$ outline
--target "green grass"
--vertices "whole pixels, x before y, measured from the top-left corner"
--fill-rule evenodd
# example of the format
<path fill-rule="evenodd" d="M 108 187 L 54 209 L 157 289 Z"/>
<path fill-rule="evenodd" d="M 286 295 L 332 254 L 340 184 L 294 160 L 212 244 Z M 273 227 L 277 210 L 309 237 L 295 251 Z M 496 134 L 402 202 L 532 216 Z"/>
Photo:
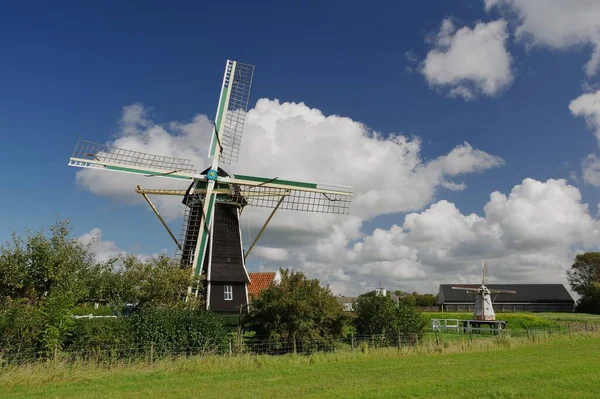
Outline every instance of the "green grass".
<path fill-rule="evenodd" d="M 581 323 L 596 324 L 600 324 L 600 315 L 589 314 L 583 313 L 539 313 L 540 316 L 553 321 L 560 322 L 561 324 L 572 323 Z"/>
<path fill-rule="evenodd" d="M 461 341 L 445 347 L 425 345 L 415 350 L 402 350 L 392 349 L 347 353 L 321 354 L 310 356 L 257 356 L 196 358 L 159 361 L 151 365 L 145 364 L 121 365 L 110 367 L 94 364 L 59 365 L 52 367 L 42 365 L 24 366 L 0 372 L 0 395 L 4 398 L 44 398 L 61 397 L 94 398 L 166 398 L 209 397 L 213 398 L 304 397 L 351 398 L 355 397 L 430 398 L 484 397 L 489 398 L 597 398 L 597 369 L 600 350 L 600 335 L 575 334 L 548 337 L 541 336 L 534 341 L 526 339 L 507 339 L 485 340 L 472 343 Z"/>
<path fill-rule="evenodd" d="M 514 329 L 518 330 L 523 329 L 539 329 L 560 328 L 561 326 L 558 321 L 545 315 L 560 315 L 560 313 L 549 313 L 545 314 L 537 313 L 523 313 L 496 313 L 496 319 L 501 320 L 505 320 L 507 323 L 507 329 Z M 432 318 L 445 319 L 456 319 L 465 320 L 473 318 L 473 312 L 423 312 L 422 314 L 428 321 L 429 329 L 431 324 L 430 321 Z M 571 315 L 569 312 L 567 315 Z"/>

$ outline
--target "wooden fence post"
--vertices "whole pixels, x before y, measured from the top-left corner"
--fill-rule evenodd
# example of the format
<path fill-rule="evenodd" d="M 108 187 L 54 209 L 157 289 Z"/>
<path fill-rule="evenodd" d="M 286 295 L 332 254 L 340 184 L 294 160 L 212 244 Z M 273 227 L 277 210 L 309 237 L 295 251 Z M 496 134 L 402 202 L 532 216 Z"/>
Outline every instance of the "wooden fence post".
<path fill-rule="evenodd" d="M 154 350 L 153 343 L 151 343 L 150 348 L 150 361 L 152 364 L 154 355 Z"/>
<path fill-rule="evenodd" d="M 355 347 L 354 339 L 354 335 L 352 332 L 351 337 L 351 350 L 354 351 L 354 345 Z"/>

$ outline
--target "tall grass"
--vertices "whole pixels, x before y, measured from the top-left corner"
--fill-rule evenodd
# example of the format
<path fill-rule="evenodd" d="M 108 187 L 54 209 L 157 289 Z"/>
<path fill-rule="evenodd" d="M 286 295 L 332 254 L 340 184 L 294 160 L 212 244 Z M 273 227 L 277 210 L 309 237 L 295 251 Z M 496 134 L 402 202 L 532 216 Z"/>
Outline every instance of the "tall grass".
<path fill-rule="evenodd" d="M 134 374 L 193 373 L 216 373 L 267 368 L 274 369 L 285 367 L 302 367 L 316 364 L 354 362 L 366 359 L 381 359 L 432 354 L 495 351 L 546 342 L 565 342 L 592 337 L 600 338 L 600 332 L 582 332 L 567 334 L 558 334 L 545 331 L 532 331 L 529 335 L 514 337 L 505 335 L 483 340 L 471 340 L 467 337 L 460 340 L 452 340 L 426 341 L 416 346 L 407 346 L 395 348 L 369 348 L 366 342 L 350 352 L 316 353 L 309 355 L 288 355 L 278 356 L 245 354 L 229 356 L 219 356 L 215 355 L 183 357 L 161 359 L 151 362 L 144 360 L 135 360 L 128 362 L 105 362 L 85 360 L 50 362 L 46 361 L 15 366 L 6 366 L 0 370 L 0 387 L 9 387 L 29 385 L 40 385 L 67 382 L 85 382 L 119 374 L 123 372 Z"/>

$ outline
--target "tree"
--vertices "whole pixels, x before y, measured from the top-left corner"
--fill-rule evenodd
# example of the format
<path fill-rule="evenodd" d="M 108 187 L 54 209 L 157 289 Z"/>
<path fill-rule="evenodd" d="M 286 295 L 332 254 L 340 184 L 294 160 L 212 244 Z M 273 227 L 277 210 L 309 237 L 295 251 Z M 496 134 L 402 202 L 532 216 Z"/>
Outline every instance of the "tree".
<path fill-rule="evenodd" d="M 44 348 L 50 350 L 61 347 L 70 334 L 73 326 L 72 314 L 75 306 L 88 302 L 99 302 L 119 308 L 126 302 L 136 303 L 141 308 L 156 308 L 193 307 L 199 305 L 197 300 L 185 302 L 180 299 L 180 295 L 185 294 L 193 279 L 189 270 L 185 270 L 165 256 L 142 260 L 132 256 L 126 256 L 97 263 L 93 249 L 95 242 L 83 243 L 76 237 L 71 237 L 71 227 L 68 221 L 58 221 L 51 228 L 48 236 L 43 229 L 35 233 L 26 230 L 26 237 L 20 237 L 13 232 L 12 241 L 0 246 L 0 333 L 13 331 L 10 336 L 19 337 L 19 331 L 31 331 L 28 340 L 35 334 L 35 340 Z M 29 318 L 20 316 L 36 314 L 29 326 L 23 325 Z"/>
<path fill-rule="evenodd" d="M 281 279 L 279 284 L 269 286 L 250 306 L 250 312 L 245 321 L 246 327 L 254 331 L 258 339 L 268 339 L 278 342 L 291 342 L 295 352 L 299 343 L 305 348 L 312 343 L 326 341 L 341 336 L 346 317 L 343 313 L 342 307 L 328 287 L 321 287 L 318 279 L 308 279 L 303 273 L 280 269 Z"/>
<path fill-rule="evenodd" d="M 571 269 L 567 271 L 567 277 L 571 288 L 581 296 L 577 305 L 577 311 L 582 312 L 600 314 L 600 252 L 589 252 L 577 255 Z"/>
<path fill-rule="evenodd" d="M 416 310 L 415 297 L 411 295 L 406 295 L 400 298 L 397 304 L 390 295 L 378 295 L 366 294 L 358 297 L 355 308 L 356 312 L 355 326 L 358 333 L 368 335 L 383 335 L 395 343 L 399 335 L 421 336 L 423 332 L 426 322 L 420 313 Z"/>
<path fill-rule="evenodd" d="M 45 236 L 43 229 L 35 234 L 27 230 L 25 240 L 13 233 L 11 242 L 0 247 L 0 301 L 5 303 L 12 302 L 13 306 L 22 302 L 32 305 L 40 312 L 42 326 L 40 339 L 46 349 L 59 348 L 72 327 L 72 321 L 70 317 L 73 307 L 87 296 L 91 277 L 99 266 L 89 245 L 85 245 L 75 238 L 70 237 L 70 225 L 68 221 L 58 221 L 50 229 L 50 236 Z"/>
<path fill-rule="evenodd" d="M 420 293 L 414 292 L 410 293 L 399 290 L 395 291 L 395 293 L 398 297 L 403 298 L 409 296 L 414 297 L 414 302 L 416 306 L 436 306 L 437 302 L 437 295 L 427 293 L 423 294 L 418 294 Z"/>
<path fill-rule="evenodd" d="M 192 276 L 189 269 L 182 269 L 179 264 L 164 254 L 147 260 L 142 260 L 130 255 L 124 257 L 120 272 L 120 278 L 113 278 L 114 282 L 119 284 L 119 289 L 107 295 L 114 301 L 131 302 L 136 304 L 138 308 L 178 308 L 185 307 L 190 308 L 199 307 L 203 299 L 199 296 L 193 300 L 185 302 L 181 298 L 187 291 L 188 287 L 197 284 L 197 279 Z M 104 289 L 107 293 L 111 289 Z"/>
<path fill-rule="evenodd" d="M 43 229 L 33 234 L 27 229 L 25 239 L 18 236 L 13 232 L 12 243 L 4 244 L 0 249 L 0 299 L 24 299 L 33 304 L 39 304 L 46 298 L 55 294 L 68 292 L 71 297 L 70 301 L 76 302 L 87 296 L 89 280 L 99 266 L 89 245 L 82 244 L 79 240 L 69 237 L 70 231 L 70 224 L 66 221 L 57 221 L 55 225 L 50 227 L 50 237 L 45 236 Z"/>
<path fill-rule="evenodd" d="M 397 330 L 396 315 L 396 304 L 389 295 L 384 296 L 380 295 L 365 294 L 359 296 L 356 301 L 355 308 L 356 317 L 354 321 L 357 333 L 362 335 L 389 334 L 395 334 Z"/>

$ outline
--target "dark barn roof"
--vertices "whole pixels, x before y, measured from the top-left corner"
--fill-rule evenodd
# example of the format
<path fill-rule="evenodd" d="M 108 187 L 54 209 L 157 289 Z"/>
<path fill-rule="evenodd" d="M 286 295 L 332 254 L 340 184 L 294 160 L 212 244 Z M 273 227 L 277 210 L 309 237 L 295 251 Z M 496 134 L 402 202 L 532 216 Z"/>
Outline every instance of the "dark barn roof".
<path fill-rule="evenodd" d="M 563 284 L 488 284 L 487 286 L 490 290 L 495 289 L 512 290 L 516 291 L 516 294 L 491 294 L 494 303 L 566 303 L 573 304 L 574 300 L 565 288 Z M 452 286 L 475 288 L 479 288 L 481 284 L 441 284 L 438 299 L 438 304 L 455 303 L 467 303 L 474 302 L 474 294 L 470 294 L 465 291 L 451 289 Z"/>

